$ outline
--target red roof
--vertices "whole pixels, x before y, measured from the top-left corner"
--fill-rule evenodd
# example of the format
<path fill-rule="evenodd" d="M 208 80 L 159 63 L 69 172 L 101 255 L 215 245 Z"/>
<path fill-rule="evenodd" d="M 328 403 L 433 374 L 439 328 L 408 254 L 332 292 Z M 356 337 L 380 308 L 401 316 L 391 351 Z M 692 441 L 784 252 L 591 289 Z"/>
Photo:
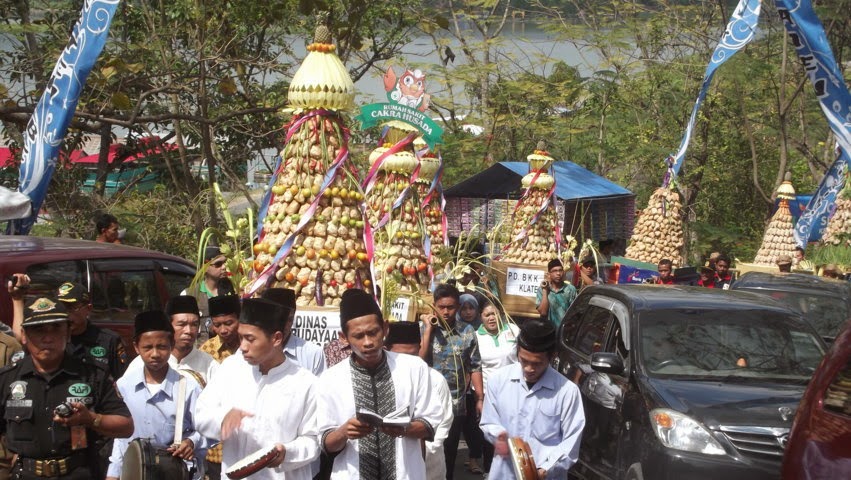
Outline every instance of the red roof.
<path fill-rule="evenodd" d="M 177 145 L 166 143 L 159 145 L 157 143 L 160 137 L 152 136 L 154 137 L 143 137 L 137 140 L 137 145 L 140 151 L 125 158 L 124 162 L 134 161 L 141 158 L 160 153 L 178 149 Z M 97 164 L 99 155 L 98 154 L 88 155 L 84 150 L 75 150 L 70 153 L 69 157 L 71 162 L 77 164 Z M 0 168 L 11 166 L 17 166 L 16 158 L 11 148 L 5 147 L 0 147 Z M 129 148 L 122 144 L 113 144 L 109 146 L 108 161 L 111 165 L 117 159 L 123 150 Z M 65 159 L 66 151 L 62 150 L 60 154 Z"/>

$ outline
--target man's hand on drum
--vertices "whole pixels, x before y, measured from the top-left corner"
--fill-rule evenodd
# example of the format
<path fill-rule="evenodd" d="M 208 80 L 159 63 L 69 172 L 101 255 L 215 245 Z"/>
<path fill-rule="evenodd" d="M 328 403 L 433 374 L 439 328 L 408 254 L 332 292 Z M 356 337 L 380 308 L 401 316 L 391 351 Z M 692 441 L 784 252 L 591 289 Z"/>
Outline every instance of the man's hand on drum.
<path fill-rule="evenodd" d="M 508 437 L 507 432 L 501 432 L 497 437 L 494 444 L 494 453 L 504 457 L 510 455 L 510 451 L 508 443 Z"/>
<path fill-rule="evenodd" d="M 547 474 L 546 470 L 539 468 L 537 470 L 538 479 L 540 480 L 544 480 L 546 478 Z"/>
<path fill-rule="evenodd" d="M 276 456 L 269 462 L 268 468 L 275 468 L 279 466 L 284 460 L 286 455 L 286 450 L 283 444 L 277 443 L 275 445 L 276 452 Z"/>
<path fill-rule="evenodd" d="M 359 439 L 373 433 L 374 427 L 367 423 L 360 421 L 356 417 L 352 417 L 344 424 L 339 427 L 338 431 L 348 439 Z"/>
<path fill-rule="evenodd" d="M 178 457 L 184 460 L 190 461 L 194 459 L 194 444 L 192 440 L 187 438 L 188 439 L 183 439 L 179 445 L 171 445 L 167 450 L 172 453 L 173 456 Z"/>
<path fill-rule="evenodd" d="M 238 429 L 241 424 L 243 418 L 253 416 L 253 414 L 237 409 L 231 409 L 225 416 L 222 422 L 222 434 L 221 440 L 224 441 L 231 437 L 235 429 Z"/>

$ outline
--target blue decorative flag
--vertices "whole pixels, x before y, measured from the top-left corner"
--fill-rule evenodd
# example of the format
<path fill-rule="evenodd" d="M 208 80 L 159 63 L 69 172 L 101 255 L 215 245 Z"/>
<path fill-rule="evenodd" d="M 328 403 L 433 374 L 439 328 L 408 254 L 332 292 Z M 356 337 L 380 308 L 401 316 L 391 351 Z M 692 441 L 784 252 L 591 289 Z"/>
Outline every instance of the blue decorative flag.
<path fill-rule="evenodd" d="M 819 239 L 834 207 L 837 195 L 843 187 L 843 181 L 849 166 L 849 154 L 851 154 L 851 96 L 836 62 L 822 25 L 815 13 L 809 0 L 775 0 L 775 4 L 789 36 L 803 64 L 817 96 L 821 107 L 836 138 L 839 151 L 837 159 L 826 174 L 796 225 L 794 232 L 797 244 L 802 247 L 809 241 Z"/>
<path fill-rule="evenodd" d="M 19 179 L 19 191 L 29 197 L 32 203 L 32 217 L 11 222 L 7 234 L 27 234 L 36 220 L 38 212 L 46 196 L 48 188 L 67 129 L 88 76 L 108 37 L 110 24 L 120 0 L 85 0 L 80 18 L 74 27 L 72 34 L 55 67 L 48 84 L 26 128 Z"/>
<path fill-rule="evenodd" d="M 740 0 L 730 19 L 723 36 L 714 51 L 706 70 L 704 79 L 697 99 L 694 106 L 678 151 L 669 160 L 669 176 L 672 177 L 678 174 L 683 162 L 690 140 L 698 112 L 705 98 L 715 72 L 719 67 L 736 53 L 747 45 L 754 38 L 760 11 L 760 0 Z"/>

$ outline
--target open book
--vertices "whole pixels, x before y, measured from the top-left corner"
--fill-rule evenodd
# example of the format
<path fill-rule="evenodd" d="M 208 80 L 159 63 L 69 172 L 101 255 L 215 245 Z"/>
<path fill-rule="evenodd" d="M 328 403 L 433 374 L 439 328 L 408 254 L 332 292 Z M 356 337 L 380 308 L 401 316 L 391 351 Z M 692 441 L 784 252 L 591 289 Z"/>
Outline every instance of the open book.
<path fill-rule="evenodd" d="M 402 427 L 406 427 L 410 425 L 411 419 L 408 407 L 403 406 L 384 417 L 366 408 L 360 407 L 357 410 L 356 416 L 358 420 L 369 424 L 375 427 L 387 426 Z"/>

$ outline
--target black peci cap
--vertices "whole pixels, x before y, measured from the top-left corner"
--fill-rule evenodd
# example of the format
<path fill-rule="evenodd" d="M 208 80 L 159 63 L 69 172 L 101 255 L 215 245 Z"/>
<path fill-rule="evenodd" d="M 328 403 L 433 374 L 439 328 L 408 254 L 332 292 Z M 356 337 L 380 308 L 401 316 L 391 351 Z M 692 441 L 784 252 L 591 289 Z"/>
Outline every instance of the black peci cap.
<path fill-rule="evenodd" d="M 153 331 L 159 331 L 166 332 L 172 335 L 174 334 L 174 329 L 168 316 L 162 310 L 152 310 L 139 313 L 135 316 L 134 323 L 134 338 L 138 338 L 142 334 Z"/>
<path fill-rule="evenodd" d="M 553 324 L 548 321 L 538 320 L 529 320 L 521 326 L 517 342 L 519 347 L 530 352 L 539 353 L 552 351 L 556 345 L 556 330 Z"/>
<path fill-rule="evenodd" d="M 234 314 L 238 317 L 240 314 L 240 298 L 236 295 L 220 295 L 208 299 L 209 316 L 214 317 L 223 315 Z"/>

